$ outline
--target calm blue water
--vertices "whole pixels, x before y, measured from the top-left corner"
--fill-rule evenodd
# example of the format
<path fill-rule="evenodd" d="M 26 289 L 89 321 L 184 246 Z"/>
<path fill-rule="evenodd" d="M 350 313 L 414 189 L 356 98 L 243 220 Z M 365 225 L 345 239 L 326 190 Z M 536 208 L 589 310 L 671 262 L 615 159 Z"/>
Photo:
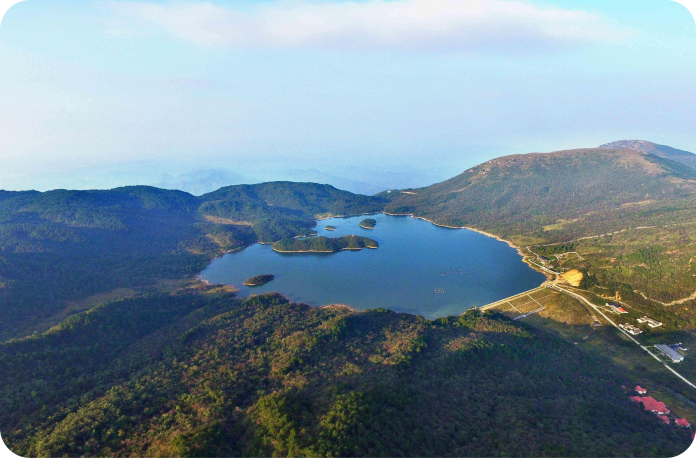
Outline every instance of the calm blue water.
<path fill-rule="evenodd" d="M 421 315 L 430 318 L 459 314 L 474 306 L 480 306 L 538 286 L 545 280 L 544 275 L 533 270 L 525 264 L 515 250 L 505 243 L 470 230 L 441 228 L 426 221 L 406 216 L 370 215 L 378 221 L 374 230 L 364 229 L 358 225 L 365 216 L 320 220 L 316 229 L 319 235 L 334 237 L 352 234 L 369 237 L 379 242 L 379 248 L 333 253 L 276 253 L 267 245 L 256 244 L 240 252 L 228 254 L 214 261 L 200 275 L 209 282 L 230 284 L 239 288 L 241 296 L 277 291 L 296 301 L 318 306 L 329 304 L 345 304 L 358 309 L 382 307 Z M 269 283 L 256 287 L 242 286 L 243 281 L 257 274 L 273 274 L 276 278 Z M 335 226 L 337 231 L 325 231 L 326 224 Z"/>

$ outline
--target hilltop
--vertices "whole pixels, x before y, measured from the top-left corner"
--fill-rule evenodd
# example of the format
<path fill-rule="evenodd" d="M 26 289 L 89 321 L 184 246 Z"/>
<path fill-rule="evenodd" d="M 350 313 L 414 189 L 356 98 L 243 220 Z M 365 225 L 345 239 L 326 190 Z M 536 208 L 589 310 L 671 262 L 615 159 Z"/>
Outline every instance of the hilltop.
<path fill-rule="evenodd" d="M 549 268 L 582 272 L 578 290 L 599 304 L 619 295 L 629 312 L 623 321 L 646 315 L 664 322 L 657 332 L 646 330 L 645 343 L 683 341 L 694 355 L 695 300 L 685 297 L 694 292 L 695 178 L 693 169 L 669 159 L 630 148 L 599 148 L 508 156 L 486 162 L 444 182 L 421 188 L 363 196 L 312 183 L 277 182 L 226 187 L 201 196 L 143 186 L 98 191 L 0 192 L 0 429 L 11 448 L 22 455 L 255 456 L 303 455 L 342 456 L 528 455 L 673 456 L 688 448 L 690 431 L 665 427 L 627 401 L 620 385 L 647 384 L 694 420 L 694 391 L 630 344 L 610 326 L 595 330 L 583 306 L 568 297 L 547 298 L 541 315 L 514 322 L 502 315 L 472 310 L 461 316 L 435 320 L 378 309 L 360 313 L 344 307 L 314 308 L 271 294 L 243 300 L 221 285 L 205 285 L 193 279 L 212 258 L 257 242 L 323 243 L 327 240 L 292 238 L 312 234 L 318 217 L 386 212 L 409 213 L 448 226 L 468 226 L 498 235 L 518 245 L 531 264 L 545 258 Z M 691 380 L 694 370 L 678 367 Z"/>
<path fill-rule="evenodd" d="M 98 301 L 167 289 L 183 279 L 191 278 L 203 270 L 210 260 L 227 252 L 241 249 L 258 241 L 273 242 L 289 237 L 312 234 L 317 216 L 374 212 L 382 209 L 384 202 L 381 198 L 356 195 L 324 184 L 275 182 L 256 185 L 231 186 L 197 197 L 183 191 L 165 190 L 147 186 L 131 186 L 109 190 L 75 191 L 68 190 L 12 192 L 0 191 L 0 338 L 18 337 L 56 323 L 72 312 L 83 310 Z"/>
<path fill-rule="evenodd" d="M 471 311 L 462 316 L 435 320 L 378 309 L 359 313 L 343 307 L 316 308 L 289 302 L 278 294 L 266 294 L 243 301 L 212 287 L 197 294 L 160 295 L 106 303 L 71 318 L 47 332 L 26 339 L 0 344 L 0 428 L 10 449 L 23 456 L 504 456 L 676 456 L 690 445 L 689 431 L 660 426 L 654 416 L 632 405 L 619 387 L 627 382 L 612 360 L 591 358 L 577 347 L 502 316 Z"/>
<path fill-rule="evenodd" d="M 536 153 L 501 157 L 472 168 L 449 180 L 423 188 L 380 194 L 393 200 L 385 207 L 388 213 L 405 213 L 426 218 L 442 225 L 457 227 L 467 226 L 494 234 L 525 248 L 524 255 L 551 255 L 583 251 L 564 260 L 563 267 L 581 269 L 592 283 L 611 296 L 622 289 L 627 299 L 634 295 L 640 303 L 647 301 L 641 294 L 648 296 L 647 308 L 691 296 L 695 289 L 695 180 L 694 171 L 679 163 L 632 149 L 603 149 L 568 150 L 550 153 Z"/>
<path fill-rule="evenodd" d="M 378 243 L 370 238 L 352 235 L 342 236 L 344 237 L 332 238 L 322 236 L 305 238 L 286 238 L 276 242 L 272 246 L 274 251 L 287 253 L 292 252 L 336 252 L 346 250 L 360 250 L 364 248 L 378 248 Z"/>
<path fill-rule="evenodd" d="M 658 222 L 694 220 L 695 196 L 695 179 L 693 171 L 681 164 L 634 150 L 622 149 L 578 149 L 548 153 L 534 153 L 501 157 L 471 168 L 451 179 L 423 188 L 379 194 L 391 200 L 384 209 L 391 213 L 409 213 L 448 226 L 471 226 L 507 238 L 531 241 L 552 241 L 625 228 L 629 225 L 654 224 Z"/>
<path fill-rule="evenodd" d="M 696 158 L 695 154 L 682 150 L 642 140 L 621 140 L 605 144 L 598 146 L 601 148 L 618 149 L 617 148 L 638 150 L 658 157 L 666 158 L 690 167 L 696 169 Z"/>

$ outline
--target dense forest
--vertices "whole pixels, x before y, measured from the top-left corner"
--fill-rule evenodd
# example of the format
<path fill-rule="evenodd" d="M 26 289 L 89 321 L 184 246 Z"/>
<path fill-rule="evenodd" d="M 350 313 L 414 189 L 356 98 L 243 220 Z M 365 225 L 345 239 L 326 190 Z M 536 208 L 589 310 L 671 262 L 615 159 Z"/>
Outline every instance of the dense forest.
<path fill-rule="evenodd" d="M 331 186 L 308 183 L 275 182 L 255 185 L 228 186 L 200 197 L 204 202 L 199 209 L 202 214 L 239 221 L 247 221 L 252 223 L 260 242 L 274 242 L 281 239 L 301 235 L 310 235 L 316 224 L 317 217 L 350 215 L 380 211 L 385 203 L 384 199 L 359 195 L 337 189 Z"/>
<path fill-rule="evenodd" d="M 243 282 L 243 285 L 248 286 L 259 286 L 269 282 L 273 280 L 275 276 L 271 274 L 260 274 L 262 275 L 257 275 L 249 278 Z"/>
<path fill-rule="evenodd" d="M 276 242 L 271 246 L 275 251 L 284 252 L 336 252 L 344 250 L 359 250 L 365 248 L 378 248 L 378 243 L 374 240 L 364 237 L 351 235 L 335 238 L 331 238 L 322 236 L 297 239 L 295 238 L 286 238 Z"/>
<path fill-rule="evenodd" d="M 363 219 L 360 223 L 360 226 L 367 229 L 373 229 L 376 225 L 377 221 L 375 219 L 371 218 L 365 218 L 367 219 Z"/>
<path fill-rule="evenodd" d="M 201 197 L 195 197 L 185 192 L 138 186 L 101 191 L 0 192 L 0 339 L 24 335 L 58 321 L 80 305 L 76 303 L 93 295 L 119 289 L 133 289 L 137 292 L 150 292 L 163 282 L 193 277 L 203 269 L 211 259 L 226 252 L 243 248 L 259 241 L 273 242 L 283 238 L 309 234 L 315 224 L 315 214 L 341 215 L 347 212 L 362 213 L 379 209 L 384 204 L 381 199 L 356 195 L 325 185 L 286 182 L 226 187 Z"/>
<path fill-rule="evenodd" d="M 547 455 L 552 456 L 675 456 L 690 445 L 689 431 L 657 425 L 656 418 L 632 405 L 620 387 L 637 381 L 623 379 L 611 360 L 593 359 L 571 345 L 500 315 L 471 311 L 462 316 L 435 320 L 379 309 L 357 313 L 345 308 L 314 308 L 270 294 L 243 300 L 212 289 L 118 300 L 76 315 L 43 334 L 0 344 L 0 427 L 5 441 L 15 452 L 25 456 L 139 455 L 143 456 L 451 456 Z"/>
<path fill-rule="evenodd" d="M 668 159 L 629 150 L 596 149 L 503 157 L 477 166 L 450 180 L 421 189 L 362 197 L 321 184 L 280 182 L 226 187 L 200 197 L 141 185 L 100 191 L 0 192 L 0 431 L 11 448 L 22 455 L 255 456 L 306 455 L 318 456 L 513 455 L 674 456 L 689 446 L 689 431 L 666 427 L 628 402 L 620 387 L 642 382 L 623 378 L 623 362 L 601 353 L 589 353 L 558 334 L 495 314 L 472 312 L 435 321 L 381 309 L 358 313 L 346 307 L 312 308 L 271 294 L 240 300 L 226 287 L 201 284 L 194 279 L 212 258 L 261 241 L 283 251 L 332 251 L 378 246 L 376 241 L 361 237 L 311 237 L 318 218 L 379 212 L 408 213 L 451 226 L 470 226 L 511 240 L 532 256 L 544 255 L 554 269 L 580 269 L 584 274 L 582 287 L 596 303 L 618 295 L 631 306 L 625 321 L 647 314 L 665 323 L 657 332 L 646 330 L 647 341 L 663 342 L 674 335 L 694 338 L 694 299 L 684 298 L 695 291 L 695 171 Z"/>

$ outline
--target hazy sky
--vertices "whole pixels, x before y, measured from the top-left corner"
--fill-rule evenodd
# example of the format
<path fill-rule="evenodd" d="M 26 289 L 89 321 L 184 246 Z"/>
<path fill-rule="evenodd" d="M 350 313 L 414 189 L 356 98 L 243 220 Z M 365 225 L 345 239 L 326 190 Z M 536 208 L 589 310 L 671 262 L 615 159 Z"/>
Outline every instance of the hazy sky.
<path fill-rule="evenodd" d="M 175 172 L 197 167 L 223 167 L 247 176 L 251 164 L 324 168 L 346 165 L 378 168 L 403 167 L 426 170 L 450 167 L 454 176 L 463 169 L 499 155 L 592 146 L 619 139 L 644 139 L 695 152 L 695 23 L 686 8 L 669 0 L 600 0 L 512 1 L 508 0 L 228 1 L 153 1 L 26 0 L 9 9 L 0 26 L 0 189 L 42 188 L 40 177 L 78 167 L 99 164 L 145 163 L 158 172 Z"/>

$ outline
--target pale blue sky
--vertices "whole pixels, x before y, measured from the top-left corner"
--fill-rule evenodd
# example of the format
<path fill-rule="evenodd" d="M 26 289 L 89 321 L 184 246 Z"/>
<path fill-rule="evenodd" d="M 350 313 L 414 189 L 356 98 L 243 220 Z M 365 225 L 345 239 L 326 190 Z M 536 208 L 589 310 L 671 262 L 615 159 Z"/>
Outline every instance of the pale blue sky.
<path fill-rule="evenodd" d="M 225 168 L 247 176 L 257 176 L 251 167 L 335 169 L 341 165 L 422 170 L 446 177 L 498 155 L 594 146 L 617 139 L 644 139 L 695 152 L 695 24 L 687 9 L 670 0 L 556 1 L 461 0 L 327 1 L 120 1 L 26 0 L 9 9 L 0 28 L 0 189 L 45 188 L 41 177 L 64 172 L 64 187 L 73 187 L 73 167 L 146 162 L 152 173 L 175 173 L 198 167 Z"/>

